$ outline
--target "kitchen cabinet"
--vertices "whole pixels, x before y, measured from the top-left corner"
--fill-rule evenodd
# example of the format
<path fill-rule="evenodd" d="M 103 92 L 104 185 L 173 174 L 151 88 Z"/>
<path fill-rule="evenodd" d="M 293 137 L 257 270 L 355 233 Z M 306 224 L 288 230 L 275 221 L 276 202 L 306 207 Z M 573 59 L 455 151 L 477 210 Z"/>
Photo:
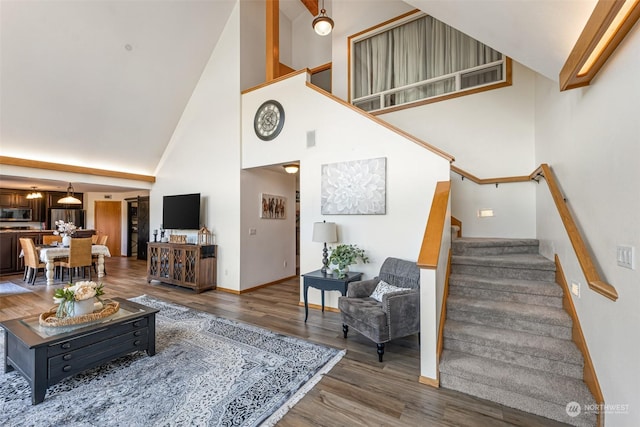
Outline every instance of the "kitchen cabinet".
<path fill-rule="evenodd" d="M 16 268 L 17 264 L 16 259 L 17 255 L 16 250 L 18 239 L 17 234 L 13 233 L 0 233 L 0 274 L 7 274 L 17 272 Z"/>
<path fill-rule="evenodd" d="M 0 193 L 0 207 L 13 208 L 29 208 L 29 201 L 26 197 L 26 193 L 15 190 L 11 191 L 3 190 Z"/>

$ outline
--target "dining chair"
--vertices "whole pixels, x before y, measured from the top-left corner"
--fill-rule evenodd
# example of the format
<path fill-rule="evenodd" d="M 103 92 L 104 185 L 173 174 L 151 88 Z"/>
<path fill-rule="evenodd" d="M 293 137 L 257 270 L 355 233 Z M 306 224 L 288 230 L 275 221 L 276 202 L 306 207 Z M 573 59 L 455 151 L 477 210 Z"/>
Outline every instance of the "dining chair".
<path fill-rule="evenodd" d="M 98 240 L 98 234 L 94 234 L 91 236 L 92 242 L 92 244 L 97 244 Z"/>
<path fill-rule="evenodd" d="M 42 241 L 43 245 L 51 245 L 55 242 L 58 243 L 62 242 L 62 237 L 58 235 L 43 235 L 42 237 Z"/>
<path fill-rule="evenodd" d="M 97 236 L 97 239 L 95 244 L 102 245 L 106 245 L 108 240 L 108 235 L 94 235 L 92 236 Z M 96 274 L 98 273 L 97 268 L 98 261 L 99 257 L 99 255 L 93 255 L 92 258 L 92 265 Z M 106 275 L 106 268 L 103 264 L 103 274 Z"/>
<path fill-rule="evenodd" d="M 69 258 L 65 261 L 61 262 L 61 266 L 63 267 L 62 274 L 62 280 L 64 280 L 64 268 L 68 269 L 69 275 L 69 280 L 73 282 L 73 269 L 82 268 L 84 278 L 87 266 L 89 269 L 89 280 L 91 280 L 92 253 L 92 244 L 90 236 L 89 238 L 72 238 L 71 241 L 69 251 Z"/>
<path fill-rule="evenodd" d="M 35 284 L 36 277 L 39 269 L 42 268 L 43 272 L 47 264 L 40 262 L 37 249 L 33 239 L 29 238 L 21 238 L 19 239 L 23 252 L 25 269 L 23 277 L 23 280 L 31 284 Z"/>

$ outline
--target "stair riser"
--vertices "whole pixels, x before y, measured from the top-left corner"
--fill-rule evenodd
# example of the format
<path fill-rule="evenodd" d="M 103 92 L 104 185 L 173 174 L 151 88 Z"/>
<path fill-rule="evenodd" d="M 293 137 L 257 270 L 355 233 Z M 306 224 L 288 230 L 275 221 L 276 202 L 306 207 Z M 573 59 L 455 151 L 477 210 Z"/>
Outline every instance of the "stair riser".
<path fill-rule="evenodd" d="M 525 353 L 527 348 L 518 348 L 517 352 L 501 349 L 494 346 L 491 347 L 470 342 L 445 337 L 444 342 L 444 348 L 463 352 L 477 356 L 501 361 L 535 369 L 551 372 L 578 379 L 583 379 L 583 366 L 531 355 Z"/>
<path fill-rule="evenodd" d="M 457 241 L 452 243 L 452 255 L 479 256 L 489 256 L 513 254 L 539 254 L 539 249 L 538 245 L 516 246 L 497 246 L 481 247 L 464 245 L 464 242 Z"/>
<path fill-rule="evenodd" d="M 446 373 L 440 372 L 440 384 L 442 387 L 455 390 L 481 398 L 489 400 L 514 408 L 579 427 L 592 427 L 596 425 L 596 415 L 589 413 L 582 413 L 576 417 L 568 417 L 566 410 L 566 403 L 562 404 L 556 404 L 537 399 L 511 391 L 503 390 L 497 387 L 480 383 L 474 380 L 469 380 Z"/>
<path fill-rule="evenodd" d="M 550 270 L 544 270 L 520 268 L 502 267 L 464 264 L 456 264 L 454 260 L 451 267 L 451 272 L 457 274 L 473 275 L 485 277 L 492 277 L 511 279 L 539 281 L 555 281 L 555 272 Z"/>
<path fill-rule="evenodd" d="M 544 323 L 542 319 L 537 321 L 531 320 L 515 319 L 511 317 L 506 317 L 489 313 L 463 311 L 450 306 L 447 309 L 447 318 L 454 320 L 462 321 L 499 328 L 523 331 L 539 335 L 548 336 L 563 339 L 571 339 L 572 334 L 571 325 L 565 326 L 561 326 Z"/>
<path fill-rule="evenodd" d="M 450 282 L 449 289 L 450 295 L 456 295 L 479 299 L 487 299 L 505 302 L 514 302 L 553 307 L 558 308 L 562 308 L 562 298 L 558 297 L 530 294 L 515 292 L 507 288 L 502 291 L 495 290 L 453 285 Z"/>

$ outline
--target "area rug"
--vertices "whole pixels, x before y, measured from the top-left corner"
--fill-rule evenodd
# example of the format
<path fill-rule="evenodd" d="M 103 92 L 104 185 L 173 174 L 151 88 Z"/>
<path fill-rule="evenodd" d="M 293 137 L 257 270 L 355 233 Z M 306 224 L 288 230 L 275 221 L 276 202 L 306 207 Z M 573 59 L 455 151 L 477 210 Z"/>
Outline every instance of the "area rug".
<path fill-rule="evenodd" d="M 101 367 L 76 375 L 48 388 L 44 402 L 31 406 L 30 387 L 17 372 L 0 373 L 0 426 L 272 426 L 341 359 L 345 352 L 319 345 L 146 296 L 140 296 L 131 300 L 161 310 L 156 316 L 156 355 L 151 357 L 141 352 L 120 358 Z M 0 355 L 4 355 L 4 336 L 2 332 L 0 346 Z"/>
<path fill-rule="evenodd" d="M 26 293 L 31 292 L 31 290 L 22 287 L 13 283 L 9 282 L 4 282 L 0 283 L 0 296 L 15 294 Z"/>

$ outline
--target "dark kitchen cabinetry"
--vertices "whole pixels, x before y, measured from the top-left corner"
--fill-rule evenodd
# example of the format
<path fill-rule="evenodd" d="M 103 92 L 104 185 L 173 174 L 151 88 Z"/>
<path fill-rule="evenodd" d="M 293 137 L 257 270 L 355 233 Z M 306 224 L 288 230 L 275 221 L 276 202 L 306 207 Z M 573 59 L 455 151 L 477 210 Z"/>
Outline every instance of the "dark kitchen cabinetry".
<path fill-rule="evenodd" d="M 16 260 L 17 256 L 16 248 L 18 245 L 17 235 L 13 233 L 0 233 L 0 274 L 7 274 L 15 272 L 17 264 Z"/>
<path fill-rule="evenodd" d="M 29 200 L 29 207 L 32 211 L 32 221 L 37 222 L 46 222 L 46 209 L 44 196 L 43 198 L 33 199 Z"/>
<path fill-rule="evenodd" d="M 28 208 L 30 207 L 28 198 L 26 200 L 26 193 L 15 190 L 0 190 L 0 207 L 13 208 Z"/>

